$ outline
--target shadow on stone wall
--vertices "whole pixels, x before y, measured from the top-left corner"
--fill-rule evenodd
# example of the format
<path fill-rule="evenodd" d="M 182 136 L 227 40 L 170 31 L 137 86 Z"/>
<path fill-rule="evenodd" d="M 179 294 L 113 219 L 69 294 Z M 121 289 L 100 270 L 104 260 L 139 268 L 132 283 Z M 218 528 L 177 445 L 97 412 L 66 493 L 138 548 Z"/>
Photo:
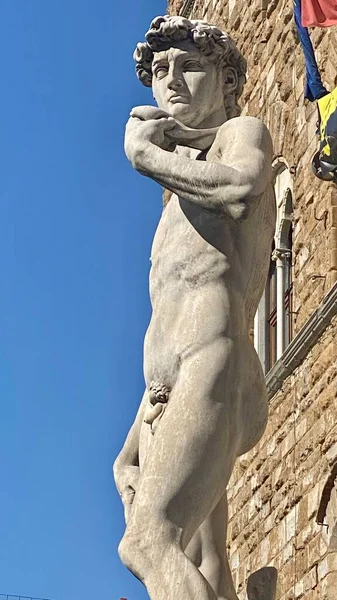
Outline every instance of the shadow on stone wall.
<path fill-rule="evenodd" d="M 250 575 L 247 582 L 247 590 L 248 600 L 275 600 L 276 596 L 277 578 L 278 574 L 276 568 L 272 567 L 265 567 Z"/>

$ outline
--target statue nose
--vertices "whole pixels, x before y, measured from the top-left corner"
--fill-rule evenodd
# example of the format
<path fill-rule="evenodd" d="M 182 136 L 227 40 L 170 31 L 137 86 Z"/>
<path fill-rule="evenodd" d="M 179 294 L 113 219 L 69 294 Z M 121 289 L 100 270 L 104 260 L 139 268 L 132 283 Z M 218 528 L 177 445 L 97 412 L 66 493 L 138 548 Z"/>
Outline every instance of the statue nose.
<path fill-rule="evenodd" d="M 180 92 L 182 89 L 184 85 L 182 81 L 180 80 L 175 80 L 171 82 L 170 82 L 168 86 L 168 89 L 172 92 Z"/>
<path fill-rule="evenodd" d="M 173 89 L 174 90 L 179 89 L 183 87 L 184 83 L 182 79 L 173 74 L 169 77 L 168 84 L 169 89 Z"/>

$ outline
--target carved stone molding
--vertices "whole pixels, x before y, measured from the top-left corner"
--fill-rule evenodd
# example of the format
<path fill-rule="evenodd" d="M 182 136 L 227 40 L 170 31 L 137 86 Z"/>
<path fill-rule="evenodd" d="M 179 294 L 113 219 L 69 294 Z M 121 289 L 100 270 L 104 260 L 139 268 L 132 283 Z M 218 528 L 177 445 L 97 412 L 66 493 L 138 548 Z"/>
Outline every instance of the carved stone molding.
<path fill-rule="evenodd" d="M 281 260 L 291 257 L 292 252 L 291 251 L 291 250 L 281 248 L 277 248 L 272 252 L 271 259 L 271 260 L 276 261 L 279 259 Z"/>
<path fill-rule="evenodd" d="M 266 376 L 266 382 L 269 400 L 280 388 L 287 377 L 292 374 L 296 367 L 304 360 L 308 353 L 313 347 L 330 324 L 332 319 L 337 313 L 337 282 L 324 298 L 322 302 L 309 318 L 305 324 L 288 346 L 281 357 L 273 366 Z"/>

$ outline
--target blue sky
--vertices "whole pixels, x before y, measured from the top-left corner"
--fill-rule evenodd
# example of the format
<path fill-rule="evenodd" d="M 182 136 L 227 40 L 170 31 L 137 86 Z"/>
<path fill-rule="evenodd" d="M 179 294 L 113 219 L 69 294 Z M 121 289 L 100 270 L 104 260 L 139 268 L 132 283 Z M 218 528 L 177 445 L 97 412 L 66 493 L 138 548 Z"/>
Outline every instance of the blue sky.
<path fill-rule="evenodd" d="M 166 11 L 163 0 L 2 0 L 0 8 L 0 60 L 1 64 L 0 131 L 1 176 L 0 181 L 0 264 L 2 281 L 0 299 L 0 389 L 2 405 L 0 432 L 0 540 L 0 593 L 30 595 L 59 600 L 117 600 L 120 596 L 140 600 L 148 597 L 142 587 L 119 562 L 116 549 L 123 530 L 122 508 L 111 477 L 111 466 L 132 421 L 143 391 L 142 342 L 150 314 L 147 283 L 151 240 L 161 212 L 161 190 L 157 185 L 134 172 L 123 155 L 123 128 L 132 105 L 152 103 L 151 90 L 142 87 L 135 77 L 132 53 L 137 41 L 142 40 L 151 18 Z"/>

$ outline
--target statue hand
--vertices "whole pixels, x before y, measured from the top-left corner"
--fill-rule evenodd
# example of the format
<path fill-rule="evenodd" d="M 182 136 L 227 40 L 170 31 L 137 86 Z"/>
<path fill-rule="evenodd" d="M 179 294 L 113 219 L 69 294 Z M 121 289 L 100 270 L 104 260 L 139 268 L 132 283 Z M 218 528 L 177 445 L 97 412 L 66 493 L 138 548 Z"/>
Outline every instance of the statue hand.
<path fill-rule="evenodd" d="M 166 139 L 166 144 L 172 145 L 165 149 L 173 150 L 177 144 L 178 145 L 196 148 L 202 150 L 209 148 L 214 141 L 216 135 L 219 129 L 218 127 L 207 129 L 195 129 L 187 126 L 175 119 L 175 126 L 172 128 L 167 130 Z M 132 109 L 130 115 L 143 121 L 166 118 L 171 122 L 173 118 L 170 114 L 154 106 L 139 106 Z"/>
<path fill-rule="evenodd" d="M 134 500 L 140 473 L 139 466 L 127 465 L 118 469 L 114 469 L 114 473 L 116 485 L 122 500 L 124 506 L 126 522 L 129 515 L 130 508 Z"/>
<path fill-rule="evenodd" d="M 131 116 L 126 126 L 125 139 L 125 151 L 128 158 L 135 168 L 141 169 L 141 156 L 146 150 L 146 144 L 151 143 L 167 151 L 174 151 L 176 144 L 168 137 L 167 133 L 176 126 L 176 122 L 173 118 L 168 116 L 145 120 L 141 120 L 139 117 Z"/>
<path fill-rule="evenodd" d="M 130 116 L 140 119 L 142 121 L 146 121 L 154 119 L 167 118 L 174 118 L 170 114 L 159 108 L 155 106 L 147 105 L 139 106 L 133 108 L 130 113 Z"/>

